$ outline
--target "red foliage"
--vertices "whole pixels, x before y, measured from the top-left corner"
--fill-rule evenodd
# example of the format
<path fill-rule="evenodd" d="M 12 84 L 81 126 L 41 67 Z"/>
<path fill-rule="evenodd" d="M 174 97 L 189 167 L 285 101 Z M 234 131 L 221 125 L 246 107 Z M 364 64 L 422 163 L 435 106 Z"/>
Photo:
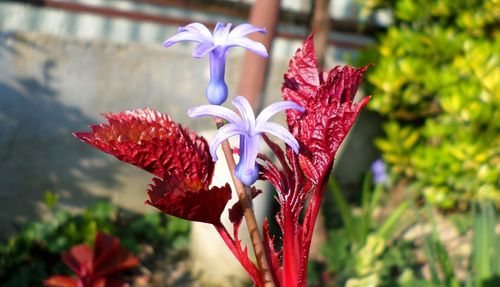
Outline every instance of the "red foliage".
<path fill-rule="evenodd" d="M 129 285 L 115 276 L 119 273 L 137 266 L 139 263 L 138 259 L 120 245 L 119 240 L 113 236 L 102 233 L 97 233 L 93 250 L 88 244 L 82 244 L 75 246 L 63 253 L 62 260 L 74 271 L 78 278 L 69 277 L 69 276 L 56 275 L 49 278 L 44 281 L 44 285 L 48 287 L 124 287 Z"/>
<path fill-rule="evenodd" d="M 91 126 L 92 132 L 78 132 L 73 134 L 79 139 L 103 151 L 112 155 L 125 162 L 132 164 L 152 173 L 161 178 L 171 175 L 182 176 L 188 181 L 201 186 L 209 186 L 213 175 L 214 165 L 208 149 L 208 144 L 205 139 L 176 123 L 167 115 L 147 109 L 130 111 L 115 114 L 105 114 L 104 117 L 108 120 L 108 124 L 95 125 Z"/>
<path fill-rule="evenodd" d="M 241 205 L 239 201 L 238 201 L 233 204 L 233 205 L 229 210 L 229 218 L 231 222 L 231 223 L 240 225 L 239 224 L 241 223 L 243 216 L 243 210 Z M 249 187 L 249 192 L 251 196 L 252 200 L 253 199 L 263 192 L 262 191 L 257 189 L 254 187 Z"/>
<path fill-rule="evenodd" d="M 314 225 L 338 148 L 350 130 L 360 111 L 369 102 L 369 96 L 354 104 L 354 97 L 367 67 L 358 68 L 337 66 L 329 72 L 318 70 L 312 37 L 309 37 L 291 60 L 282 88 L 285 100 L 293 101 L 305 108 L 303 114 L 293 110 L 287 110 L 287 121 L 289 129 L 300 144 L 299 154 L 295 154 L 289 147 L 286 152 L 264 135 L 265 140 L 279 160 L 281 169 L 263 155 L 258 156 L 266 163 L 260 167 L 262 179 L 267 180 L 275 186 L 278 192 L 276 197 L 281 207 L 276 219 L 282 230 L 282 251 L 274 251 L 274 239 L 269 236 L 267 220 L 264 225 L 264 235 L 265 253 L 270 263 L 275 286 L 306 286 L 307 263 Z M 220 221 L 220 216 L 231 195 L 229 185 L 209 188 L 214 168 L 206 140 L 175 123 L 168 116 L 146 109 L 122 113 L 104 115 L 109 123 L 91 127 L 92 132 L 74 133 L 76 137 L 124 161 L 135 165 L 158 176 L 148 190 L 149 200 L 145 202 L 167 213 L 185 219 L 213 224 L 227 245 L 253 279 L 256 286 L 263 286 L 259 270 L 249 258 L 238 237 L 238 231 L 243 215 L 239 202 L 229 211 L 234 230 L 232 237 Z M 73 261 L 65 260 L 79 275 L 90 271 L 83 262 L 95 262 L 88 258 L 89 251 L 82 247 L 73 251 Z M 64 281 L 69 285 L 46 285 L 51 286 L 77 286 L 61 276 L 49 279 Z M 109 284 L 95 279 L 92 286 L 113 286 L 96 284 Z M 257 190 L 252 190 L 253 198 L 258 194 Z"/>
<path fill-rule="evenodd" d="M 148 192 L 150 199 L 145 202 L 171 215 L 190 220 L 211 223 L 220 223 L 220 215 L 231 196 L 230 186 L 209 188 L 212 179 L 214 168 L 214 163 L 210 155 L 206 140 L 171 120 L 169 116 L 147 109 L 114 114 L 105 114 L 108 124 L 104 124 L 91 126 L 92 132 L 86 132 L 74 133 L 77 138 L 125 162 L 130 163 L 154 174 L 160 178 L 155 178 Z"/>
<path fill-rule="evenodd" d="M 231 191 L 229 183 L 222 187 L 212 187 L 211 189 L 194 187 L 189 185 L 182 181 L 182 178 L 169 177 L 163 180 L 157 178 L 153 179 L 154 183 L 148 191 L 149 199 L 146 203 L 154 206 L 164 212 L 171 215 L 193 221 L 197 221 L 215 224 L 220 223 L 220 216 L 231 197 Z"/>
<path fill-rule="evenodd" d="M 305 112 L 301 113 L 291 110 L 287 110 L 287 121 L 289 129 L 300 144 L 299 154 L 293 153 L 289 148 L 284 152 L 264 135 L 265 140 L 276 155 L 281 165 L 281 170 L 268 160 L 262 168 L 262 178 L 270 181 L 276 188 L 278 192 L 277 198 L 282 208 L 276 218 L 283 234 L 282 264 L 280 268 L 275 252 L 271 250 L 272 241 L 268 234 L 264 235 L 268 251 L 273 267 L 276 284 L 284 286 L 306 286 L 307 261 L 314 225 L 338 148 L 350 130 L 360 111 L 369 102 L 369 96 L 357 103 L 352 103 L 367 66 L 359 69 L 347 66 L 336 66 L 330 72 L 318 71 L 313 41 L 311 35 L 290 61 L 289 70 L 285 75 L 282 90 L 285 100 L 294 101 L 305 108 Z M 304 220 L 299 221 L 300 216 L 305 211 Z"/>
<path fill-rule="evenodd" d="M 368 102 L 370 97 L 365 98 L 359 103 L 353 104 L 354 97 L 368 66 L 357 69 L 349 66 L 336 66 L 327 74 L 326 72 L 318 73 L 312 37 L 310 36 L 305 42 L 303 48 L 299 49 L 290 62 L 289 70 L 286 74 L 282 89 L 285 100 L 291 100 L 303 106 L 306 111 L 302 114 L 291 110 L 287 111 L 287 122 L 290 130 L 301 145 L 300 153 L 304 156 L 300 158 L 300 164 L 307 176 L 316 183 L 321 179 L 330 168 L 337 150 L 354 123 L 360 111 Z"/>

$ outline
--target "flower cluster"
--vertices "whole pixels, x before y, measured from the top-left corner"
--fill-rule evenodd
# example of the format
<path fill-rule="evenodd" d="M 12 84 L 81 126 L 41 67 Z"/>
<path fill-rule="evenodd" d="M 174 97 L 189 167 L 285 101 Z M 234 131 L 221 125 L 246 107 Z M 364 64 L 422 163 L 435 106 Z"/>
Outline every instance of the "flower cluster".
<path fill-rule="evenodd" d="M 168 47 L 180 41 L 193 41 L 199 43 L 192 55 L 199 58 L 209 53 L 211 60 L 211 76 L 206 95 L 211 104 L 191 108 L 187 113 L 194 118 L 212 116 L 219 124 L 219 129 L 209 143 L 203 138 L 176 123 L 166 115 L 147 109 L 105 115 L 109 123 L 91 126 L 92 132 L 74 133 L 77 138 L 128 163 L 135 165 L 152 173 L 155 177 L 148 192 L 149 200 L 145 202 L 168 214 L 189 220 L 203 222 L 213 225 L 231 251 L 249 274 L 256 286 L 306 286 L 308 254 L 316 219 L 337 150 L 351 128 L 361 109 L 369 102 L 369 96 L 354 104 L 354 97 L 367 66 L 358 69 L 347 66 L 338 66 L 329 71 L 318 71 L 312 37 L 308 38 L 292 58 L 282 86 L 284 101 L 272 104 L 255 117 L 251 107 L 245 97 L 237 96 L 232 102 L 238 113 L 219 105 L 227 99 L 227 86 L 224 80 L 225 56 L 228 49 L 234 46 L 244 47 L 262 56 L 268 56 L 263 45 L 243 37 L 252 32 L 265 32 L 265 29 L 243 24 L 230 31 L 231 25 L 217 24 L 213 36 L 208 29 L 197 22 L 179 29 L 179 33 L 167 40 L 164 45 Z M 273 237 L 269 234 L 268 221 L 264 222 L 262 237 L 252 238 L 264 246 L 261 256 L 268 266 L 262 265 L 261 258 L 257 257 L 257 264 L 252 261 L 238 238 L 238 230 L 244 216 L 248 212 L 253 212 L 241 199 L 230 208 L 229 216 L 234 228 L 234 234 L 230 234 L 221 222 L 220 216 L 231 196 L 230 184 L 219 187 L 210 187 L 218 146 L 232 136 L 240 136 L 239 161 L 233 171 L 240 183 L 245 184 L 250 201 L 261 192 L 250 186 L 258 179 L 269 181 L 277 190 L 276 198 L 282 210 L 275 217 L 281 228 L 282 247 L 278 252 Z M 261 138 L 266 142 L 279 162 L 279 166 L 257 150 Z M 268 120 L 280 111 L 286 111 L 288 129 Z M 285 150 L 270 139 L 267 134 L 275 136 L 286 144 Z"/>

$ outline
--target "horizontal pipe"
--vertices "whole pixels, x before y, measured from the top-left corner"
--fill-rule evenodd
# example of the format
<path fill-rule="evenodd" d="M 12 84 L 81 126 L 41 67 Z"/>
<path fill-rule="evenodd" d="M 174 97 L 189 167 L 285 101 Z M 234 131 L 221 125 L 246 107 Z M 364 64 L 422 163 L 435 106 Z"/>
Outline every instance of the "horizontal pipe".
<path fill-rule="evenodd" d="M 168 16 L 134 11 L 127 11 L 114 8 L 98 6 L 58 0 L 7 0 L 11 2 L 16 2 L 62 10 L 75 13 L 84 13 L 113 18 L 122 18 L 134 21 L 143 22 L 151 22 L 163 25 L 170 25 L 181 26 L 186 25 L 192 22 L 192 19 L 182 18 L 176 18 Z M 339 48 L 356 49 L 364 48 L 367 44 L 343 40 L 335 40 L 329 39 L 328 44 Z M 307 36 L 301 33 L 296 33 L 282 32 L 278 31 L 276 35 L 279 38 L 302 40 Z M 208 27 L 214 28 L 217 22 L 203 22 Z M 140 0 L 143 2 L 160 2 L 163 0 Z M 171 1 L 163 1 L 167 3 Z"/>
<path fill-rule="evenodd" d="M 176 7 L 191 10 L 225 15 L 244 19 L 248 19 L 252 4 L 241 2 L 237 2 L 222 0 L 135 0 L 135 2 L 151 4 L 161 6 Z M 365 23 L 361 25 L 355 20 L 336 19 L 330 18 L 329 23 L 331 28 L 334 32 L 354 34 L 359 34 L 367 36 L 371 36 L 376 30 L 384 30 L 385 28 L 378 26 L 373 23 Z M 301 12 L 281 9 L 279 18 L 281 24 L 288 24 L 298 26 L 309 27 L 311 14 L 307 12 Z"/>

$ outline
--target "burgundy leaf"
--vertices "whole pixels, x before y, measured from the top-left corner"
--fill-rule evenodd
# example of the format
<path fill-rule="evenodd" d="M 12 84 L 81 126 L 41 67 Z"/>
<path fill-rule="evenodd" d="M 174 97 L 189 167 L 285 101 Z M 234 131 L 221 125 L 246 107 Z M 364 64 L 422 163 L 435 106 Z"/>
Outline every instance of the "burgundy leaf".
<path fill-rule="evenodd" d="M 104 277 L 130 269 L 138 265 L 139 263 L 138 259 L 120 244 L 119 239 L 107 234 L 102 233 L 98 233 L 95 240 L 94 249 L 95 259 L 94 261 L 95 277 Z"/>
<path fill-rule="evenodd" d="M 352 126 L 360 111 L 369 101 L 369 97 L 364 98 L 358 105 L 353 103 L 354 97 L 368 66 L 357 69 L 349 66 L 335 66 L 322 81 L 318 71 L 315 57 L 312 36 L 305 41 L 303 48 L 299 49 L 291 61 L 282 88 L 283 95 L 285 100 L 295 101 L 307 110 L 303 113 L 298 113 L 294 111 L 287 111 L 287 122 L 290 130 L 301 145 L 300 153 L 310 161 L 301 158 L 300 163 L 308 177 L 315 182 L 319 182 L 333 163 L 336 152 Z M 298 83 L 298 85 L 290 85 L 290 82 Z M 313 70 L 316 76 L 312 76 Z"/>
<path fill-rule="evenodd" d="M 364 98 L 360 103 L 352 103 L 367 66 L 358 69 L 347 66 L 337 66 L 329 72 L 318 71 L 312 37 L 309 37 L 291 60 L 288 72 L 285 75 L 282 90 L 285 100 L 291 100 L 305 108 L 305 112 L 287 111 L 287 121 L 289 129 L 300 144 L 298 156 L 288 148 L 285 152 L 269 139 L 264 137 L 265 141 L 276 155 L 281 165 L 281 170 L 269 160 L 262 158 L 266 164 L 261 167 L 262 178 L 270 181 L 278 192 L 276 197 L 281 207 L 276 219 L 282 231 L 281 269 L 275 268 L 274 276 L 281 274 L 279 281 L 283 286 L 307 286 L 307 260 L 315 222 L 337 151 L 354 123 L 360 111 L 369 102 L 369 97 Z M 265 233 L 266 249 L 269 261 L 273 262 L 276 255 L 271 248 L 273 244 Z"/>
<path fill-rule="evenodd" d="M 281 89 L 284 95 L 286 100 L 290 100 L 295 102 L 301 106 L 305 107 L 310 97 L 314 97 L 317 90 L 320 84 L 320 78 L 318 72 L 317 60 L 314 47 L 313 38 L 311 34 L 304 43 L 302 48 L 298 49 L 294 57 L 290 60 L 288 72 L 284 76 L 284 82 Z M 297 115 L 301 113 L 294 112 L 293 114 Z"/>
<path fill-rule="evenodd" d="M 249 259 L 248 254 L 248 248 L 246 247 L 243 249 L 241 245 L 241 241 L 238 236 L 239 232 L 239 228 L 241 224 L 241 220 L 233 222 L 233 231 L 234 241 L 233 239 L 235 250 L 235 255 L 240 263 L 251 277 L 256 287 L 263 287 L 264 285 L 261 277 L 256 265 Z"/>
<path fill-rule="evenodd" d="M 94 253 L 90 246 L 86 244 L 82 244 L 75 246 L 70 249 L 62 254 L 62 258 L 63 262 L 67 265 L 74 271 L 76 275 L 80 277 L 87 276 L 92 272 L 93 267 Z"/>
<path fill-rule="evenodd" d="M 242 220 L 243 216 L 243 211 L 241 205 L 239 201 L 238 201 L 234 203 L 234 205 L 229 209 L 229 213 L 228 215 L 231 222 L 231 223 L 236 224 L 240 224 Z M 262 193 L 262 191 L 255 188 L 254 186 L 250 187 L 252 199 L 253 199 L 258 195 Z"/>
<path fill-rule="evenodd" d="M 115 276 L 119 273 L 137 266 L 139 263 L 138 259 L 125 249 L 121 245 L 118 239 L 110 235 L 98 232 L 95 239 L 94 248 L 92 248 L 86 244 L 77 245 L 62 254 L 63 261 L 75 272 L 79 279 L 75 279 L 67 276 L 61 276 L 57 275 L 49 278 L 44 281 L 45 286 L 52 287 L 125 287 L 127 284 Z"/>
<path fill-rule="evenodd" d="M 68 276 L 56 275 L 55 275 L 43 281 L 45 287 L 78 287 L 79 280 Z"/>
<path fill-rule="evenodd" d="M 222 187 L 214 187 L 207 189 L 204 185 L 197 182 L 188 182 L 185 178 L 170 177 L 163 179 L 153 178 L 154 183 L 148 191 L 149 199 L 146 203 L 155 207 L 168 214 L 181 218 L 193 221 L 197 221 L 214 224 L 220 223 L 220 216 L 231 196 L 231 191 L 229 183 Z"/>
<path fill-rule="evenodd" d="M 167 115 L 147 109 L 114 114 L 106 114 L 107 124 L 91 126 L 92 132 L 74 133 L 77 138 L 115 156 L 119 159 L 144 169 L 159 177 L 155 179 L 148 192 L 150 199 L 146 203 L 150 204 L 171 215 L 190 220 L 212 223 L 220 222 L 220 215 L 230 197 L 230 187 L 215 188 L 209 189 L 214 169 L 214 163 L 210 155 L 206 140 L 171 120 Z"/>
<path fill-rule="evenodd" d="M 91 126 L 92 132 L 80 132 L 73 134 L 81 140 L 128 163 L 135 165 L 152 173 L 161 178 L 172 175 L 183 176 L 188 180 L 197 182 L 207 188 L 210 184 L 213 175 L 214 165 L 208 149 L 208 144 L 204 138 L 196 135 L 173 121 L 167 115 L 147 109 L 130 111 L 116 114 L 107 114 L 103 116 L 108 120 L 108 124 L 95 125 Z"/>
<path fill-rule="evenodd" d="M 274 282 L 277 282 L 277 287 L 282 286 L 282 269 L 280 265 L 280 256 L 281 252 L 276 252 L 274 249 L 274 237 L 271 238 L 269 231 L 269 222 L 266 217 L 263 226 L 263 236 L 264 246 L 267 257 L 267 259 L 270 264 L 273 271 L 272 273 Z"/>

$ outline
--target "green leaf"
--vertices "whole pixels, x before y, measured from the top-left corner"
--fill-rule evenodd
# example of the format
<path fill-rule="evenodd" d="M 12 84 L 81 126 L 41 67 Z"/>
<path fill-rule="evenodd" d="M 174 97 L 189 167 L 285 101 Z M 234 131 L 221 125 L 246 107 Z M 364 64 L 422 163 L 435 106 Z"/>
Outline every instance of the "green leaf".
<path fill-rule="evenodd" d="M 340 214 L 346 230 L 348 236 L 352 242 L 358 242 L 358 238 L 350 208 L 349 207 L 336 182 L 331 178 L 328 183 L 328 186 L 332 193 L 334 199 L 338 206 Z"/>
<path fill-rule="evenodd" d="M 59 200 L 59 196 L 56 194 L 52 192 L 48 191 L 46 191 L 44 195 L 44 202 L 48 209 L 54 209 L 54 208 L 57 204 Z"/>
<path fill-rule="evenodd" d="M 401 216 L 404 212 L 409 206 L 408 202 L 403 202 L 398 206 L 384 222 L 377 232 L 378 236 L 379 236 L 387 241 L 390 237 L 392 231 L 393 231 Z"/>

